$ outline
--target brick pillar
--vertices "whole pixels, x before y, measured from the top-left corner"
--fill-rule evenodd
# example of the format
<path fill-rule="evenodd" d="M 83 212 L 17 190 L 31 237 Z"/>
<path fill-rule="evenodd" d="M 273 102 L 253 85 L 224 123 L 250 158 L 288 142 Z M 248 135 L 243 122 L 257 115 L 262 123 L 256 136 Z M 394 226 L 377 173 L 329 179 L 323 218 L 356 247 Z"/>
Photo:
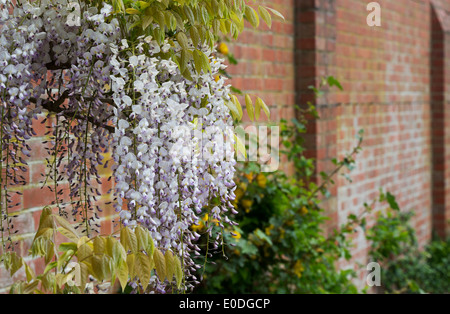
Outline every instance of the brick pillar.
<path fill-rule="evenodd" d="M 432 2 L 431 13 L 431 43 L 430 66 L 431 135 L 432 155 L 432 220 L 433 232 L 440 237 L 443 238 L 450 235 L 450 228 L 449 224 L 450 216 L 450 15 L 449 8 L 445 8 L 440 1 Z"/>
<path fill-rule="evenodd" d="M 318 87 L 322 77 L 333 75 L 333 69 L 335 54 L 336 30 L 336 0 L 296 0 L 296 26 L 295 30 L 296 40 L 295 52 L 296 62 L 296 81 L 297 103 L 301 106 L 311 102 L 315 105 L 319 115 L 319 119 L 310 118 L 306 138 L 306 156 L 316 159 L 316 182 L 320 184 L 320 178 L 317 174 L 323 171 L 329 173 L 334 169 L 330 159 L 337 157 L 336 142 L 337 144 L 336 118 L 339 107 L 330 100 L 326 92 L 323 97 L 316 99 L 314 93 L 309 87 L 313 86 Z M 329 187 L 332 196 L 322 203 L 330 219 L 329 228 L 336 227 L 338 222 L 336 197 L 337 187 L 334 185 Z"/>

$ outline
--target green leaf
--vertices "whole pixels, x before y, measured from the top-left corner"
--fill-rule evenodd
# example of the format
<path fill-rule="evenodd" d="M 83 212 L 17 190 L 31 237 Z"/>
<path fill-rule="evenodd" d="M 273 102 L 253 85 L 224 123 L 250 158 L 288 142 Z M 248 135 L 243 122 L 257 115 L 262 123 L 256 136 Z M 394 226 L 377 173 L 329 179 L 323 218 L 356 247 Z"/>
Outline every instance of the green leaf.
<path fill-rule="evenodd" d="M 189 46 L 188 39 L 185 33 L 183 32 L 178 32 L 176 35 L 177 40 L 181 47 L 186 50 L 187 49 L 189 49 Z"/>
<path fill-rule="evenodd" d="M 399 205 L 398 204 L 394 195 L 393 195 L 389 192 L 387 192 L 386 195 L 386 199 L 392 209 L 395 210 L 399 211 L 400 209 Z"/>
<path fill-rule="evenodd" d="M 327 81 L 328 85 L 332 87 L 332 86 L 336 86 L 337 87 L 342 91 L 343 89 L 342 85 L 340 83 L 337 79 L 332 76 L 328 76 L 330 77 L 327 77 Z"/>

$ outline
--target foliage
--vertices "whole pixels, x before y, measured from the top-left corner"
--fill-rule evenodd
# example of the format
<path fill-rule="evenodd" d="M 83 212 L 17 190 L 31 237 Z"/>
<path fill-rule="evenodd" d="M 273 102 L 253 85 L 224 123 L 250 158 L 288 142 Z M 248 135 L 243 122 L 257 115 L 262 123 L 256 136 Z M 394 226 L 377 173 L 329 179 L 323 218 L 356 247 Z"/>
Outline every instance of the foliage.
<path fill-rule="evenodd" d="M 123 227 L 120 232 L 120 241 L 112 235 L 105 236 L 99 235 L 92 238 L 80 236 L 70 223 L 58 215 L 52 214 L 51 209 L 46 206 L 40 218 L 39 227 L 32 243 L 31 252 L 33 257 L 40 256 L 45 258 L 45 268 L 42 274 L 36 275 L 22 257 L 11 251 L 1 255 L 0 259 L 12 276 L 24 266 L 26 277 L 26 281 L 16 281 L 10 289 L 10 293 L 30 294 L 50 293 L 57 294 L 94 292 L 94 282 L 96 290 L 107 289 L 112 293 L 117 279 L 124 290 L 130 279 L 136 279 L 140 285 L 139 292 L 146 292 L 153 272 L 155 272 L 161 281 L 167 280 L 172 283 L 175 290 L 180 287 L 183 277 L 180 259 L 169 250 L 165 250 L 165 255 L 155 246 L 148 230 L 138 226 L 133 230 L 127 227 Z M 71 241 L 60 244 L 57 251 L 55 239 L 59 233 Z"/>
<path fill-rule="evenodd" d="M 194 273 L 197 266 L 190 259 L 190 253 L 196 250 L 197 235 L 188 228 L 199 220 L 199 215 L 206 212 L 221 224 L 233 225 L 226 212 L 233 210 L 231 206 L 235 160 L 231 153 L 225 157 L 205 147 L 214 142 L 212 136 L 219 133 L 231 139 L 229 143 L 242 153 L 243 147 L 228 128 L 243 117 L 243 109 L 237 96 L 232 93 L 223 78 L 214 79 L 225 67 L 222 60 L 217 58 L 215 45 L 219 35 L 227 35 L 236 40 L 246 21 L 257 28 L 261 18 L 270 28 L 273 16 L 284 19 L 278 11 L 261 5 L 250 5 L 242 0 L 151 0 L 144 1 L 122 0 L 89 0 L 70 2 L 66 0 L 12 1 L 0 0 L 0 22 L 2 29 L 0 40 L 0 161 L 0 202 L 2 250 L 6 252 L 3 260 L 8 265 L 19 258 L 14 252 L 13 235 L 19 231 L 13 228 L 12 200 L 18 186 L 27 182 L 19 173 L 27 171 L 27 159 L 33 152 L 28 141 L 36 135 L 33 124 L 40 114 L 45 114 L 44 123 L 50 120 L 53 124 L 44 143 L 48 146 L 47 171 L 43 185 L 55 195 L 54 203 L 60 217 L 73 217 L 77 223 L 73 226 L 89 239 L 95 239 L 100 227 L 98 219 L 101 176 L 99 169 L 112 163 L 114 187 L 112 197 L 122 225 L 135 230 L 139 226 L 148 231 L 161 253 L 171 252 L 180 259 L 184 276 L 183 291 L 195 284 Z M 269 117 L 269 107 L 258 97 L 245 95 L 246 110 L 251 120 L 258 119 L 261 109 Z M 154 283 L 153 291 L 164 292 L 167 283 L 153 274 L 147 278 Z M 210 206 L 214 198 L 220 199 L 221 205 Z M 60 186 L 63 181 L 68 182 L 68 193 Z M 200 133 L 192 137 L 185 134 L 184 130 Z M 214 156 L 208 160 L 201 158 L 207 153 Z"/>
<path fill-rule="evenodd" d="M 414 214 L 410 212 L 401 212 L 392 195 L 387 194 L 390 206 L 386 213 L 379 215 L 374 226 L 368 230 L 366 236 L 372 244 L 369 254 L 371 259 L 381 264 L 381 285 L 380 290 L 386 293 L 450 293 L 450 270 L 449 266 L 450 250 L 450 240 L 434 239 L 422 249 L 419 249 L 415 231 L 409 223 Z"/>
<path fill-rule="evenodd" d="M 323 173 L 321 184 L 314 181 L 314 161 L 304 155 L 304 141 L 301 135 L 306 131 L 306 114 L 316 115 L 313 105 L 303 111 L 302 120 L 292 119 L 291 124 L 284 120 L 280 123 L 284 149 L 282 152 L 295 167 L 294 175 L 289 175 L 280 170 L 273 173 L 260 172 L 260 165 L 247 161 L 239 173 L 235 204 L 239 213 L 232 218 L 240 224 L 225 234 L 224 242 L 229 244 L 224 249 L 221 256 L 208 253 L 208 236 L 203 236 L 203 248 L 208 257 L 204 264 L 203 281 L 197 292 L 220 293 L 353 293 L 358 291 L 351 281 L 355 274 L 353 270 L 338 270 L 335 264 L 338 259 L 351 257 L 349 250 L 351 243 L 347 237 L 355 227 L 363 222 L 362 217 L 350 217 L 347 223 L 329 235 L 324 232 L 327 217 L 320 205 L 321 199 L 320 194 L 328 196 L 327 184 L 332 184 L 335 175 L 344 167 L 352 168 L 354 155 L 360 150 L 362 138 L 358 137 L 357 144 L 353 151 L 340 161 L 335 160 L 336 169 L 328 174 Z M 208 217 L 204 217 L 204 225 L 193 226 L 200 234 L 208 224 L 215 224 Z"/>

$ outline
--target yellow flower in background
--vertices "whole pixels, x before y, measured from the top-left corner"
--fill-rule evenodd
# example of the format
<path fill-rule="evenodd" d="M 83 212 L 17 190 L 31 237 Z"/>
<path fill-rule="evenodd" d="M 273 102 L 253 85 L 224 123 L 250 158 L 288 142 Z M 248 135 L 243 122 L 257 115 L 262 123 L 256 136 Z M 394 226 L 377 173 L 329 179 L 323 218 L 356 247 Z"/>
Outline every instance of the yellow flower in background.
<path fill-rule="evenodd" d="M 243 175 L 249 180 L 247 181 L 251 182 L 253 181 L 253 176 L 254 176 L 252 172 L 248 173 L 247 175 L 247 173 Z"/>
<path fill-rule="evenodd" d="M 235 193 L 236 199 L 237 200 L 239 200 L 244 194 L 244 190 L 239 187 L 239 188 L 236 189 L 234 193 Z"/>
<path fill-rule="evenodd" d="M 242 205 L 246 211 L 247 212 L 249 211 L 253 203 L 253 200 L 245 199 L 243 200 L 242 201 Z"/>
<path fill-rule="evenodd" d="M 228 47 L 226 44 L 222 42 L 222 43 L 219 44 L 218 49 L 219 52 L 225 55 L 229 54 L 227 53 L 229 52 Z"/>
<path fill-rule="evenodd" d="M 260 173 L 261 174 L 258 174 L 256 178 L 258 186 L 262 188 L 265 188 L 267 183 L 267 178 L 264 174 Z"/>
<path fill-rule="evenodd" d="M 196 232 L 203 229 L 204 225 L 203 221 L 201 219 L 198 223 L 198 225 L 194 224 L 191 227 L 192 230 Z"/>
<path fill-rule="evenodd" d="M 302 274 L 304 270 L 304 268 L 300 260 L 297 260 L 297 261 L 294 266 L 293 271 L 295 275 L 299 278 L 301 278 Z"/>
<path fill-rule="evenodd" d="M 308 212 L 308 210 L 304 205 L 301 209 L 301 213 L 302 215 L 306 215 Z"/>
<path fill-rule="evenodd" d="M 218 82 L 220 79 L 220 75 L 216 75 L 214 79 L 215 79 L 215 82 Z"/>
<path fill-rule="evenodd" d="M 271 230 L 274 229 L 274 225 L 271 224 L 270 226 L 265 228 L 265 233 L 270 236 Z"/>
<path fill-rule="evenodd" d="M 280 239 L 284 239 L 285 235 L 285 230 L 284 229 L 280 229 Z"/>
<path fill-rule="evenodd" d="M 237 231 L 235 230 L 233 231 L 234 235 L 233 233 L 232 238 L 236 239 L 240 239 L 242 237 L 240 233 Z"/>

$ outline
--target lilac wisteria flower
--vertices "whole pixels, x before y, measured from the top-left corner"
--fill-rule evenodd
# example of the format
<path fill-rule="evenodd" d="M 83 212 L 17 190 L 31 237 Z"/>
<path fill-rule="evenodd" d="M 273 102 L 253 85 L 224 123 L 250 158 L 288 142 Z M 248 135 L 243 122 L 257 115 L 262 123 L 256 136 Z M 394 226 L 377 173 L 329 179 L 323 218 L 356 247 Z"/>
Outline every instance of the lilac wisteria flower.
<path fill-rule="evenodd" d="M 175 62 L 158 58 L 153 54 L 144 54 L 143 51 L 159 51 L 157 42 L 147 37 L 130 50 L 131 43 L 124 42 L 111 48 L 116 53 L 110 62 L 113 66 L 111 77 L 114 103 L 118 106 L 115 110 L 115 121 L 118 126 L 114 134 L 114 149 L 116 189 L 117 200 L 116 207 L 124 224 L 130 226 L 140 224 L 149 229 L 156 245 L 164 250 L 171 250 L 179 254 L 183 261 L 188 276 L 198 268 L 191 257 L 192 252 L 200 250 L 196 244 L 199 235 L 190 229 L 191 225 L 198 223 L 200 214 L 211 211 L 213 217 L 224 227 L 224 223 L 233 224 L 228 218 L 222 219 L 226 212 L 232 209 L 234 182 L 233 180 L 235 161 L 231 147 L 225 148 L 225 142 L 212 149 L 210 144 L 219 144 L 216 139 L 226 137 L 233 139 L 231 126 L 233 121 L 225 102 L 229 100 L 229 86 L 224 85 L 224 80 L 217 82 L 213 79 L 223 65 L 222 61 L 211 56 L 211 51 L 204 47 L 205 54 L 210 56 L 211 73 L 194 74 L 193 64 L 188 65 L 193 73 L 192 80 L 185 79 Z M 209 205 L 213 198 L 219 198 L 222 205 L 210 209 Z M 226 150 L 228 155 L 222 154 Z"/>

